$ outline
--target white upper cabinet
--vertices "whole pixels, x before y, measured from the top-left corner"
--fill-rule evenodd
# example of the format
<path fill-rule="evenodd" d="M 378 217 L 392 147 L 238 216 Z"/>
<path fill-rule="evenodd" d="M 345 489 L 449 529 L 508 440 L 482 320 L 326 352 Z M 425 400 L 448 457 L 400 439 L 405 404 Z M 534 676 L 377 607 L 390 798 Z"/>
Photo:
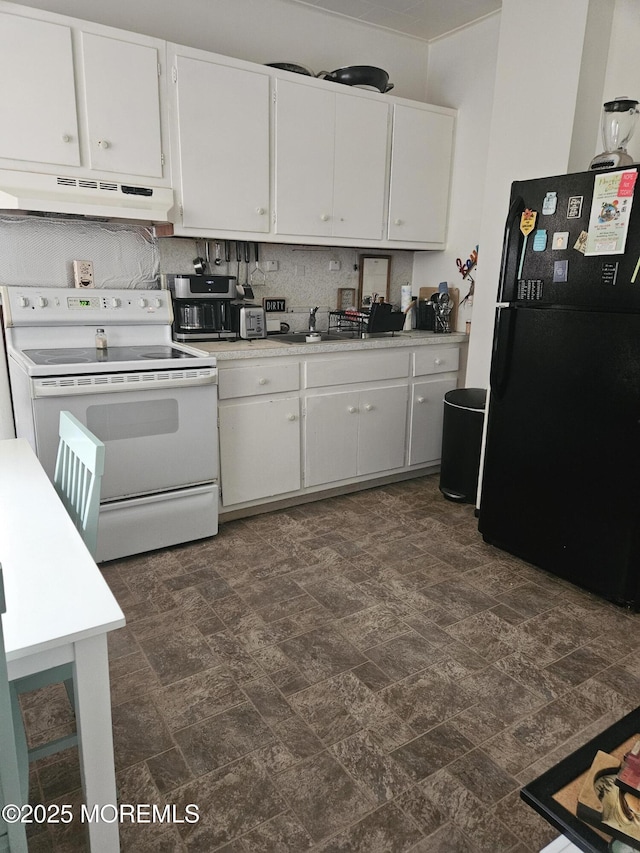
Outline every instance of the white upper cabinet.
<path fill-rule="evenodd" d="M 0 78 L 4 82 L 0 86 L 0 113 L 2 124 L 0 136 L 0 157 L 20 161 L 32 161 L 67 166 L 80 166 L 80 154 L 75 92 L 71 29 L 66 26 L 0 12 Z"/>
<path fill-rule="evenodd" d="M 161 178 L 163 173 L 160 121 L 160 109 L 158 80 L 160 64 L 159 48 L 86 32 L 81 32 L 82 62 L 90 168 L 109 172 Z"/>
<path fill-rule="evenodd" d="M 270 125 L 270 75 L 258 70 L 259 66 L 245 67 L 247 63 L 229 64 L 234 61 L 192 49 L 169 45 L 169 62 L 172 67 L 173 89 L 170 98 L 174 186 L 181 200 L 182 214 L 176 220 L 175 233 L 207 236 L 207 232 L 268 232 L 270 228 L 270 155 L 269 131 Z"/>
<path fill-rule="evenodd" d="M 453 138 L 454 118 L 451 110 L 395 104 L 394 108 L 388 229 L 388 240 L 418 244 L 434 244 L 434 249 L 445 245 L 448 206 Z"/>
<path fill-rule="evenodd" d="M 162 146 L 161 94 L 159 73 L 164 62 L 165 42 L 151 38 L 7 3 L 0 2 L 0 73 L 4 82 L 0 89 L 0 112 L 3 130 L 0 136 L 0 167 L 21 170 L 57 172 L 64 167 L 64 175 L 95 177 L 99 172 L 112 179 L 117 176 L 134 181 L 137 177 L 145 183 L 166 184 Z"/>
<path fill-rule="evenodd" d="M 278 79 L 276 99 L 275 188 L 276 233 L 285 235 L 308 236 L 378 240 L 382 238 L 387 163 L 388 103 L 379 99 L 341 92 L 305 81 L 299 83 Z"/>

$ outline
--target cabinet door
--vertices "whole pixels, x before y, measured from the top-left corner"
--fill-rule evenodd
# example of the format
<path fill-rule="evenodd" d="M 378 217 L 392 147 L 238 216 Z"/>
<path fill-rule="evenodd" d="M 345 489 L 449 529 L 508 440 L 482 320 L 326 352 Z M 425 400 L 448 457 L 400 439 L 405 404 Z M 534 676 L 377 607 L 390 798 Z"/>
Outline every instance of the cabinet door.
<path fill-rule="evenodd" d="M 389 107 L 386 103 L 352 95 L 335 94 L 335 145 L 333 223 L 332 236 L 379 240 L 382 236 L 386 179 L 387 155 L 387 139 Z"/>
<path fill-rule="evenodd" d="M 229 506 L 298 490 L 301 486 L 299 401 L 297 397 L 265 399 L 235 403 L 222 403 L 219 408 L 221 478 L 223 505 Z"/>
<path fill-rule="evenodd" d="M 411 393 L 411 408 L 409 450 L 409 464 L 414 465 L 440 461 L 441 456 L 443 419 L 444 411 L 444 395 L 457 387 L 457 379 L 434 379 L 414 384 Z"/>
<path fill-rule="evenodd" d="M 359 404 L 359 393 L 355 391 L 313 395 L 307 396 L 305 424 L 305 486 L 309 487 L 355 477 L 357 472 Z"/>
<path fill-rule="evenodd" d="M 109 37 L 83 32 L 81 36 L 84 92 L 87 115 L 87 131 L 90 169 L 155 178 L 163 176 L 161 137 L 159 91 L 159 58 L 157 48 Z"/>
<path fill-rule="evenodd" d="M 276 232 L 282 234 L 320 236 L 332 236 L 334 142 L 335 128 L 335 94 L 331 92 L 305 85 L 277 80 L 276 120 L 275 183 Z"/>
<path fill-rule="evenodd" d="M 269 75 L 220 64 L 205 59 L 179 55 L 175 59 L 177 75 L 177 115 L 173 117 L 174 130 L 177 135 L 179 163 L 183 212 L 182 225 L 187 228 L 235 231 L 269 232 L 269 136 L 270 80 Z"/>
<path fill-rule="evenodd" d="M 405 451 L 408 387 L 404 384 L 389 387 L 368 389 L 360 392 L 359 410 L 358 474 L 362 475 L 402 468 L 405 463 Z"/>
<path fill-rule="evenodd" d="M 80 162 L 71 34 L 69 27 L 10 14 L 0 14 L 0 98 L 0 112 L 2 127 L 0 134 L 0 157 L 17 160 L 69 166 L 78 166 Z"/>
<path fill-rule="evenodd" d="M 453 131 L 453 116 L 401 105 L 395 105 L 393 124 L 388 239 L 395 240 L 444 244 L 446 231 Z"/>

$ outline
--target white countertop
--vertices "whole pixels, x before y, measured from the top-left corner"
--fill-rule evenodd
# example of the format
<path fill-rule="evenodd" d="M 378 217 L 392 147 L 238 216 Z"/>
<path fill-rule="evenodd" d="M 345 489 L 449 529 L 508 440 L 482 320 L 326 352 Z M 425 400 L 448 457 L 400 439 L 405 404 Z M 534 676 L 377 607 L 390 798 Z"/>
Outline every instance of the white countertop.
<path fill-rule="evenodd" d="M 194 346 L 206 352 L 215 354 L 218 362 L 229 360 L 245 359 L 259 357 L 294 356 L 351 351 L 376 350 L 389 348 L 468 343 L 468 335 L 461 333 L 437 334 L 433 332 L 414 330 L 395 334 L 389 337 L 375 337 L 363 339 L 324 341 L 313 343 L 290 344 L 279 341 L 277 335 L 269 338 L 250 341 L 228 341 L 194 342 Z"/>

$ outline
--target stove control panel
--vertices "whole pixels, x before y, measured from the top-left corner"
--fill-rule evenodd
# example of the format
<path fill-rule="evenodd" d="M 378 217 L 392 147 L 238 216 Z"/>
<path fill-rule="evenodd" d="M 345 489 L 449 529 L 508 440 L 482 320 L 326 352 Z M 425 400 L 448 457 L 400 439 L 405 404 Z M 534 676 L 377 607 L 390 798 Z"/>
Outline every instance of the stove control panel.
<path fill-rule="evenodd" d="M 167 324 L 172 322 L 172 309 L 169 291 L 147 290 L 105 290 L 101 293 L 87 293 L 68 288 L 25 288 L 7 287 L 2 289 L 2 302 L 5 309 L 7 326 L 64 325 L 147 324 Z"/>

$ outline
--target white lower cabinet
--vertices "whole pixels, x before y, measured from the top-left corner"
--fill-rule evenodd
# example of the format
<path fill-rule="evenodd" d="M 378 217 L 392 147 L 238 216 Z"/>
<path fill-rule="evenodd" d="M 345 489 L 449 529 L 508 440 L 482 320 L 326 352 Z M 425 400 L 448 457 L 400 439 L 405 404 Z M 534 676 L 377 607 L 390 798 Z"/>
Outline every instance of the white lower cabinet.
<path fill-rule="evenodd" d="M 404 467 L 408 387 L 406 383 L 333 393 L 315 393 L 307 396 L 305 423 L 305 468 L 304 483 L 307 487 L 325 484 Z"/>
<path fill-rule="evenodd" d="M 222 499 L 223 507 L 240 504 L 299 490 L 301 486 L 300 441 L 300 402 L 298 395 L 283 397 L 261 397 L 254 399 L 219 403 Z"/>
<path fill-rule="evenodd" d="M 457 387 L 460 346 L 446 344 L 392 347 L 365 351 L 358 349 L 306 356 L 294 355 L 219 362 L 219 410 L 222 510 L 235 511 L 355 483 L 364 483 L 406 472 L 433 470 L 440 460 L 445 392 Z"/>
<path fill-rule="evenodd" d="M 455 377 L 446 379 L 432 379 L 416 383 L 412 386 L 411 393 L 409 447 L 409 466 L 439 461 L 441 457 L 443 419 L 444 409 L 444 395 L 458 386 Z"/>

